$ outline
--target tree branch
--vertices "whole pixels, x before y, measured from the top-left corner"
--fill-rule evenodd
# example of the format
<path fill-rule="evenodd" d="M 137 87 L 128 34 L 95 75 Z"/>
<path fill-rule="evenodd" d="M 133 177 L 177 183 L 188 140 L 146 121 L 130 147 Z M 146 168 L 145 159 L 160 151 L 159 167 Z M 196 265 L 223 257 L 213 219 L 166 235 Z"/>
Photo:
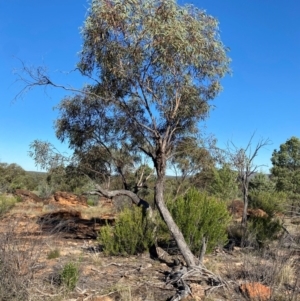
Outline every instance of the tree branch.
<path fill-rule="evenodd" d="M 140 198 L 134 193 L 130 191 L 126 190 L 117 190 L 109 191 L 102 188 L 99 184 L 95 184 L 96 189 L 92 191 L 89 192 L 89 194 L 94 194 L 103 196 L 111 199 L 116 196 L 124 195 L 129 197 L 132 201 L 134 203 L 138 206 L 141 206 L 144 210 L 148 212 L 152 212 L 152 210 L 150 204 L 146 201 Z"/>

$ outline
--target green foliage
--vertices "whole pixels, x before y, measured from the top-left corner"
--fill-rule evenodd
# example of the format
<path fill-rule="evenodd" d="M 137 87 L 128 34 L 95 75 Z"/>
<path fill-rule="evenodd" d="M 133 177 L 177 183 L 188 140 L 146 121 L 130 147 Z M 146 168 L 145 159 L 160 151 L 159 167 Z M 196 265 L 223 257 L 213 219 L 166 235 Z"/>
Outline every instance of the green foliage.
<path fill-rule="evenodd" d="M 127 255 L 136 254 L 147 250 L 149 246 L 153 243 L 153 235 L 154 225 L 144 216 L 141 208 L 134 206 L 136 207 L 130 208 L 125 208 L 123 212 L 121 212 L 118 218 L 114 227 L 107 225 L 101 228 L 99 235 L 99 240 L 104 246 L 104 252 L 107 254 L 116 255 L 120 254 L 123 255 Z"/>
<path fill-rule="evenodd" d="M 172 163 L 175 167 L 177 171 L 184 175 L 194 174 L 196 170 L 197 171 L 209 168 L 213 166 L 215 162 L 208 150 L 203 146 L 201 146 L 201 142 L 196 139 L 192 139 L 191 136 L 180 141 L 179 140 L 174 157 L 172 159 Z"/>
<path fill-rule="evenodd" d="M 15 197 L 3 195 L 0 195 L 0 216 L 4 215 L 7 212 L 11 209 L 13 208 L 17 201 L 17 199 Z"/>
<path fill-rule="evenodd" d="M 37 178 L 32 175 L 21 168 L 19 165 L 15 164 L 0 163 L 0 192 L 13 192 L 17 189 L 21 189 L 34 190 L 34 188 L 36 188 L 38 183 Z"/>
<path fill-rule="evenodd" d="M 274 167 L 271 170 L 273 176 L 275 177 L 277 190 L 295 194 L 300 194 L 300 139 L 296 137 L 292 137 L 284 143 L 280 145 L 280 149 L 273 152 L 271 160 Z"/>
<path fill-rule="evenodd" d="M 22 196 L 18 195 L 14 196 L 14 197 L 17 203 L 19 203 L 23 202 L 23 200 Z"/>
<path fill-rule="evenodd" d="M 97 0 L 91 2 L 88 16 L 82 29 L 83 43 L 78 68 L 83 75 L 91 76 L 97 79 L 94 85 L 85 86 L 82 92 L 62 100 L 58 108 L 60 115 L 55 124 L 57 138 L 68 142 L 79 158 L 89 165 L 90 169 L 106 175 L 115 172 L 124 175 L 141 153 L 155 160 L 159 137 L 164 138 L 168 152 L 174 152 L 176 147 L 185 137 L 192 136 L 198 132 L 198 122 L 206 117 L 210 108 L 209 101 L 217 96 L 221 88 L 220 79 L 228 73 L 230 61 L 227 57 L 227 49 L 219 39 L 218 21 L 192 5 L 180 7 L 175 1 L 147 0 L 138 2 L 129 0 L 115 0 L 109 1 Z"/>
<path fill-rule="evenodd" d="M 200 251 L 202 244 L 202 238 L 204 237 L 208 240 L 207 245 L 207 251 L 210 252 L 218 244 L 224 244 L 227 240 L 227 233 L 226 229 L 231 219 L 227 209 L 226 203 L 219 200 L 213 197 L 209 197 L 206 193 L 200 192 L 195 189 L 191 189 L 185 196 L 178 199 L 174 202 L 168 202 L 168 207 L 176 223 L 182 232 L 186 240 L 192 251 L 196 254 Z"/>
<path fill-rule="evenodd" d="M 76 193 L 80 193 L 84 191 L 84 187 L 88 184 L 89 180 L 83 175 L 74 167 L 73 166 L 69 166 L 65 167 L 61 165 L 51 169 L 48 174 L 46 181 L 48 185 L 51 189 L 53 191 L 63 191 Z"/>
<path fill-rule="evenodd" d="M 275 190 L 275 182 L 270 180 L 269 176 L 265 174 L 261 173 L 257 173 L 254 178 L 252 178 L 249 182 L 249 190 L 270 192 L 274 192 Z"/>
<path fill-rule="evenodd" d="M 48 184 L 46 180 L 42 180 L 39 184 L 37 188 L 37 192 L 38 196 L 42 198 L 46 198 L 50 196 L 51 194 L 55 192 L 55 191 L 54 187 L 52 187 Z"/>
<path fill-rule="evenodd" d="M 94 197 L 90 196 L 87 200 L 87 205 L 92 206 L 97 206 L 98 202 L 99 197 L 98 199 L 98 197 Z"/>
<path fill-rule="evenodd" d="M 232 224 L 231 222 L 227 229 L 228 235 L 229 240 L 230 240 L 234 241 L 235 245 L 241 245 L 241 243 L 244 239 L 245 235 L 245 228 L 241 223 L 233 222 Z"/>
<path fill-rule="evenodd" d="M 300 139 L 296 137 L 292 137 L 281 145 L 279 150 L 274 150 L 273 154 L 271 159 L 273 166 L 271 170 L 273 176 L 276 183 L 276 189 L 279 191 L 283 191 L 287 193 L 289 198 L 289 202 L 291 207 L 289 210 L 292 215 L 300 212 Z"/>
<path fill-rule="evenodd" d="M 277 238 L 278 238 L 278 236 L 282 230 L 282 224 L 279 219 L 273 219 L 270 217 L 264 218 L 266 217 L 257 217 L 253 219 L 250 220 L 248 224 L 248 229 L 247 229 L 250 234 L 254 235 L 255 240 L 259 247 L 263 247 L 267 243 Z"/>
<path fill-rule="evenodd" d="M 273 192 L 266 191 L 252 190 L 250 193 L 249 197 L 250 201 L 249 204 L 251 208 L 257 208 L 261 209 L 267 213 L 270 217 L 273 217 L 275 213 L 282 213 L 284 210 L 287 204 L 287 194 L 283 192 L 277 192 L 273 191 Z"/>
<path fill-rule="evenodd" d="M 225 164 L 222 168 L 213 170 L 213 179 L 211 184 L 208 188 L 209 192 L 222 200 L 228 200 L 232 199 L 236 197 L 238 192 L 237 176 L 237 172 L 233 171 L 232 170 L 229 165 Z"/>
<path fill-rule="evenodd" d="M 78 264 L 71 262 L 65 264 L 60 274 L 60 278 L 62 282 L 63 286 L 64 284 L 66 288 L 72 291 L 73 290 L 74 290 L 76 286 L 79 279 L 79 269 Z"/>
<path fill-rule="evenodd" d="M 47 254 L 47 259 L 54 259 L 60 257 L 60 253 L 59 249 L 56 248 L 52 250 Z"/>
<path fill-rule="evenodd" d="M 284 192 L 280 192 L 264 190 L 259 190 L 254 189 L 250 193 L 249 197 L 250 201 L 249 203 L 251 208 L 258 208 L 264 210 L 268 215 L 268 217 L 258 217 L 252 218 L 248 225 L 248 234 L 253 236 L 254 234 L 254 239 L 260 248 L 270 241 L 276 239 L 282 230 L 282 224 L 280 220 L 274 217 L 276 213 L 280 213 L 284 211 L 286 207 L 287 203 L 287 194 Z"/>

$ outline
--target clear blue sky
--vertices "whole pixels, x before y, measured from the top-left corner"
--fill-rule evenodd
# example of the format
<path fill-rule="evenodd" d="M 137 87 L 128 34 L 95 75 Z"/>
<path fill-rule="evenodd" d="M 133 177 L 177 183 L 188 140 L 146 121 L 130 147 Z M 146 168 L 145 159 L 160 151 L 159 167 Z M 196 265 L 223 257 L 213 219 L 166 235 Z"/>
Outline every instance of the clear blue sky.
<path fill-rule="evenodd" d="M 227 140 L 233 140 L 237 146 L 246 145 L 252 133 L 256 130 L 255 142 L 262 137 L 271 139 L 273 144 L 260 152 L 256 163 L 271 166 L 270 159 L 272 152 L 293 135 L 300 137 L 300 91 L 299 87 L 300 75 L 300 2 L 296 0 L 285 1 L 281 0 L 193 0 L 189 2 L 205 10 L 220 21 L 221 40 L 231 49 L 229 55 L 232 61 L 233 76 L 227 76 L 223 81 L 224 90 L 213 103 L 215 107 L 206 123 L 206 132 L 215 134 L 219 147 L 225 147 Z M 60 150 L 65 151 L 68 147 L 59 143 L 54 134 L 53 123 L 58 113 L 54 109 L 66 92 L 48 88 L 46 95 L 44 89 L 37 89 L 30 92 L 21 100 L 11 102 L 21 88 L 21 84 L 13 83 L 16 79 L 12 70 L 20 68 L 20 62 L 15 58 L 19 58 L 30 65 L 48 65 L 50 74 L 58 81 L 79 87 L 85 82 L 72 74 L 62 73 L 74 69 L 77 62 L 77 54 L 81 48 L 80 26 L 83 24 L 89 4 L 87 0 L 53 0 L 49 1 L 39 0 L 0 0 L 0 162 L 17 163 L 27 170 L 37 170 L 32 159 L 28 155 L 29 145 L 34 139 L 46 140 L 55 144 Z M 186 2 L 181 0 L 180 4 Z"/>

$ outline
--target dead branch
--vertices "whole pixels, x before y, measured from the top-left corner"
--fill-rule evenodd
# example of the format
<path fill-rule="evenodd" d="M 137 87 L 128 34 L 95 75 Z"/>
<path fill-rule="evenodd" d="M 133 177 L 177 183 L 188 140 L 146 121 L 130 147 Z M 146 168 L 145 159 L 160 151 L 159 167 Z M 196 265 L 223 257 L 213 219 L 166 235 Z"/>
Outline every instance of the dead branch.
<path fill-rule="evenodd" d="M 152 217 L 152 209 L 149 203 L 146 201 L 137 196 L 138 195 L 128 190 L 119 190 L 109 191 L 102 188 L 99 184 L 95 184 L 96 189 L 89 192 L 87 193 L 93 195 L 98 195 L 106 197 L 111 199 L 114 197 L 124 195 L 129 197 L 132 201 L 132 202 L 138 206 L 143 208 L 150 218 Z"/>

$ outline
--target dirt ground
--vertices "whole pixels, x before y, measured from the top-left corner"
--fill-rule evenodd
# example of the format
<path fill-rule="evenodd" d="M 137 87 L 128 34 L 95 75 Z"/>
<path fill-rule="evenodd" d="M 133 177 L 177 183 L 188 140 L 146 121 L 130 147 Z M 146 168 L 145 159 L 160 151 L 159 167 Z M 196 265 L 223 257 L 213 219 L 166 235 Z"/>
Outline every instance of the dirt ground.
<path fill-rule="evenodd" d="M 7 256 L 17 267 L 16 281 L 25 281 L 29 290 L 29 300 L 109 301 L 162 301 L 169 300 L 176 294 L 176 288 L 170 284 L 166 285 L 166 277 L 171 269 L 168 265 L 147 253 L 130 256 L 105 256 L 97 242 L 96 237 L 100 227 L 108 221 L 113 223 L 114 215 L 112 207 L 108 201 L 100 202 L 98 206 L 88 207 L 73 202 L 71 206 L 65 201 L 62 206 L 57 203 L 33 201 L 25 197 L 5 216 L 0 220 L 0 256 Z M 224 284 L 211 283 L 196 278 L 187 280 L 190 286 L 192 294 L 185 300 L 250 300 L 241 290 L 241 285 L 245 283 L 260 283 L 269 288 L 271 293 L 267 298 L 259 297 L 255 300 L 283 300 L 300 301 L 300 244 L 299 225 L 291 224 L 288 219 L 285 224 L 290 233 L 279 242 L 272 243 L 265 251 L 256 251 L 249 248 L 242 249 L 235 246 L 231 251 L 219 247 L 211 254 L 205 256 L 204 267 L 224 280 Z M 68 263 L 74 264 L 78 269 L 78 280 L 74 289 L 70 292 L 61 282 L 61 272 Z M 166 247 L 165 251 L 172 253 L 172 257 L 182 259 L 175 249 Z"/>

